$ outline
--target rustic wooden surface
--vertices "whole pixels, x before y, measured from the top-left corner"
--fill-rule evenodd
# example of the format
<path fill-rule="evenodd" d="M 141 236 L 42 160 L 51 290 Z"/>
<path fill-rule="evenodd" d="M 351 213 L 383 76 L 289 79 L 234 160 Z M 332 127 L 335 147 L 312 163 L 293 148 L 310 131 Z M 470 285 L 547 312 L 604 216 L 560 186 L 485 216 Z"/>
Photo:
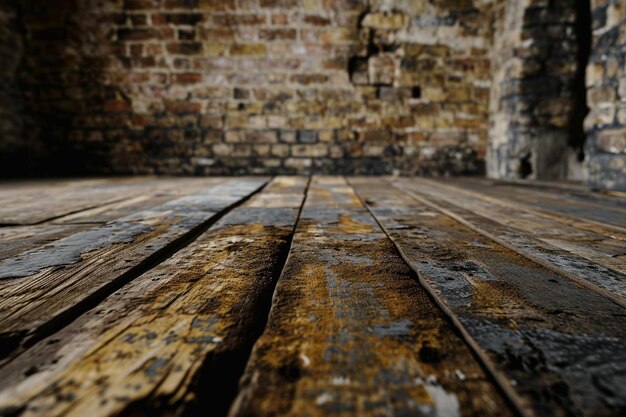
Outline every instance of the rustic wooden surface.
<path fill-rule="evenodd" d="M 367 416 L 390 415 L 460 415 L 462 410 L 472 410 L 465 415 L 486 416 L 503 416 L 509 414 L 502 400 L 469 350 L 420 286 L 391 243 L 343 179 L 313 179 L 296 232 L 291 252 L 275 293 L 273 307 L 265 333 L 258 341 L 241 384 L 241 392 L 231 412 L 230 416 L 335 416 L 352 415 Z"/>
<path fill-rule="evenodd" d="M 481 179 L 355 178 L 331 177 L 223 178 L 134 178 L 9 182 L 0 183 L 0 417 L 51 416 L 440 416 L 623 416 L 626 412 L 626 201 L 622 196 L 594 193 L 569 183 L 504 183 Z"/>
<path fill-rule="evenodd" d="M 598 294 L 581 288 L 574 282 L 528 260 L 411 197 L 382 179 L 351 180 L 357 191 L 402 253 L 404 258 L 431 290 L 435 297 L 439 298 L 476 346 L 485 352 L 486 359 L 511 391 L 519 392 L 521 405 L 530 412 L 543 416 L 610 415 L 613 401 L 626 407 L 626 388 L 616 385 L 613 392 L 607 392 L 602 386 L 614 384 L 612 379 L 626 374 L 626 327 L 623 322 L 623 308 Z"/>
<path fill-rule="evenodd" d="M 495 241 L 560 274 L 565 275 L 583 285 L 588 285 L 590 289 L 600 292 L 622 306 L 626 306 L 626 278 L 624 274 L 626 270 L 626 260 L 622 255 L 626 246 L 622 236 L 591 236 L 590 232 L 544 218 L 539 217 L 530 212 L 515 208 L 498 206 L 482 201 L 458 188 L 446 188 L 440 184 L 422 180 L 396 180 L 391 182 L 420 201 L 440 211 Z"/>
<path fill-rule="evenodd" d="M 249 195 L 266 183 L 264 179 L 234 179 L 224 181 L 207 187 L 201 191 L 71 235 L 0 261 L 0 355 L 10 353 L 26 343 L 30 343 L 45 336 L 74 318 L 78 314 L 151 265 L 160 256 L 178 247 L 189 235 L 200 228 L 221 212 Z"/>

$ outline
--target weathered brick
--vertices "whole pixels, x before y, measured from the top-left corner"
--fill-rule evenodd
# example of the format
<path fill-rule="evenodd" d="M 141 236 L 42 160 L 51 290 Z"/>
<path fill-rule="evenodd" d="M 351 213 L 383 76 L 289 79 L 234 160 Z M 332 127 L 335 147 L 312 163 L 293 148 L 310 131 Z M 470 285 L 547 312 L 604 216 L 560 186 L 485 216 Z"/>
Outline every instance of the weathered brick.
<path fill-rule="evenodd" d="M 196 73 L 180 73 L 178 74 L 173 74 L 173 80 L 175 83 L 184 84 L 192 84 L 199 83 L 201 82 L 203 78 L 202 74 Z"/>
<path fill-rule="evenodd" d="M 149 28 L 143 28 L 141 29 L 119 29 L 117 32 L 117 38 L 122 41 L 140 41 L 162 39 L 163 37 L 163 33 L 161 30 Z"/>
<path fill-rule="evenodd" d="M 153 24 L 161 25 L 162 24 L 185 25 L 195 25 L 201 21 L 202 21 L 203 17 L 202 13 L 163 13 L 159 14 L 152 14 L 152 20 Z"/>
<path fill-rule="evenodd" d="M 152 9 L 159 7 L 160 0 L 124 0 L 124 10 L 131 10 Z"/>
<path fill-rule="evenodd" d="M 275 40 L 295 40 L 297 35 L 296 30 L 294 29 L 263 29 L 259 31 L 259 39 L 272 41 Z"/>
<path fill-rule="evenodd" d="M 263 15 L 254 14 L 246 15 L 234 15 L 225 14 L 221 15 L 217 15 L 213 16 L 213 23 L 218 26 L 223 26 L 228 27 L 239 26 L 243 27 L 248 26 L 254 26 L 263 25 L 267 23 L 267 17 Z"/>
<path fill-rule="evenodd" d="M 223 11 L 234 10 L 236 7 L 235 0 L 198 0 L 198 6 L 201 10 L 214 12 L 217 11 Z"/>
<path fill-rule="evenodd" d="M 403 13 L 377 12 L 370 13 L 365 16 L 362 21 L 362 26 L 375 29 L 393 29 L 398 30 L 407 26 L 409 22 L 409 17 Z"/>
<path fill-rule="evenodd" d="M 297 138 L 299 143 L 315 143 L 317 140 L 317 132 L 312 130 L 300 130 L 299 132 L 298 130 Z"/>
<path fill-rule="evenodd" d="M 383 167 L 393 166 L 384 158 L 394 158 L 408 173 L 421 167 L 409 134 L 446 142 L 455 140 L 478 155 L 486 147 L 491 71 L 489 23 L 491 8 L 478 2 L 471 11 L 452 2 L 433 2 L 429 9 L 419 3 L 396 0 L 387 3 L 352 0 L 132 0 L 96 3 L 73 11 L 75 16 L 34 17 L 28 47 L 40 54 L 37 60 L 25 60 L 23 67 L 31 69 L 24 84 L 33 100 L 32 107 L 58 121 L 73 120 L 76 141 L 89 139 L 88 132 L 102 132 L 102 152 L 109 152 L 114 161 L 125 146 L 115 144 L 133 137 L 150 151 L 138 155 L 133 168 L 140 172 L 223 174 L 232 173 L 306 173 L 313 169 L 328 173 L 337 168 L 366 172 L 369 162 L 359 158 L 381 158 Z M 459 170 L 470 169 L 474 161 L 460 161 Z M 107 157 L 94 170 L 108 170 Z M 570 69 L 552 67 L 555 77 Z M 448 137 L 436 137 L 435 131 L 451 132 Z M 556 112 L 549 123 L 561 123 Z M 35 11 L 25 10 L 27 23 Z M 593 112 L 597 117 L 608 118 L 608 114 Z M 552 28 L 556 37 L 566 32 Z M 616 72 L 614 65 L 602 71 Z"/>
<path fill-rule="evenodd" d="M 195 42 L 180 42 L 178 43 L 171 43 L 167 44 L 167 51 L 172 54 L 189 55 L 195 55 L 201 53 L 203 44 Z"/>
<path fill-rule="evenodd" d="M 235 56 L 239 55 L 239 56 L 243 55 L 248 56 L 250 55 L 255 56 L 262 56 L 267 54 L 266 44 L 256 43 L 254 44 L 235 44 L 230 47 L 230 54 Z"/>

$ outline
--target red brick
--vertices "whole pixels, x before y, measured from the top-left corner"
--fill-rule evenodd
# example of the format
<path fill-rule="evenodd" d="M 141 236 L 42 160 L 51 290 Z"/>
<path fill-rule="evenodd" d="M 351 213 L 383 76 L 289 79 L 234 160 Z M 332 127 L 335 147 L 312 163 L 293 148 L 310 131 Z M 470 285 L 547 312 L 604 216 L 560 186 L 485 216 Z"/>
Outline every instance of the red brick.
<path fill-rule="evenodd" d="M 196 73 L 182 73 L 178 74 L 173 74 L 173 80 L 175 83 L 182 84 L 193 84 L 202 82 L 203 77 L 202 74 Z"/>

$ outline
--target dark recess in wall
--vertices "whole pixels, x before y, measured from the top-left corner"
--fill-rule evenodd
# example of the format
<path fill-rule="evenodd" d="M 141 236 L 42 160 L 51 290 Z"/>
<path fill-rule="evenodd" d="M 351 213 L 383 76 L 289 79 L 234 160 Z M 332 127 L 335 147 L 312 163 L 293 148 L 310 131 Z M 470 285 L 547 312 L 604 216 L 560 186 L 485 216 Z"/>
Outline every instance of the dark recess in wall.
<path fill-rule="evenodd" d="M 586 73 L 586 68 L 590 57 L 592 45 L 592 26 L 591 5 L 590 0 L 577 0 L 576 26 L 575 27 L 578 44 L 578 52 L 577 57 L 578 69 L 574 79 L 574 85 L 573 85 L 575 104 L 572 110 L 570 128 L 569 145 L 576 151 L 579 162 L 584 160 L 584 147 L 586 138 L 586 134 L 584 130 L 584 120 L 589 112 L 589 108 L 587 104 Z"/>
<path fill-rule="evenodd" d="M 90 167 L 103 164 L 93 158 L 94 152 L 85 152 L 84 145 L 70 143 L 69 131 L 77 114 L 84 110 L 93 109 L 94 101 L 87 98 L 98 95 L 97 83 L 98 75 L 86 72 L 83 68 L 84 57 L 78 53 L 85 37 L 81 35 L 81 17 L 77 16 L 79 5 L 75 0 L 64 1 L 44 0 L 25 0 L 21 1 L 10 1 L 5 5 L 15 11 L 15 18 L 11 29 L 20 40 L 21 45 L 15 45 L 15 53 L 19 60 L 11 82 L 15 91 L 13 101 L 18 108 L 21 125 L 16 139 L 17 145 L 5 150 L 7 138 L 2 138 L 4 150 L 0 154 L 0 174 L 2 178 L 88 175 L 93 173 Z M 77 80 L 75 88 L 66 88 L 67 79 Z M 54 24 L 58 27 L 49 30 Z"/>

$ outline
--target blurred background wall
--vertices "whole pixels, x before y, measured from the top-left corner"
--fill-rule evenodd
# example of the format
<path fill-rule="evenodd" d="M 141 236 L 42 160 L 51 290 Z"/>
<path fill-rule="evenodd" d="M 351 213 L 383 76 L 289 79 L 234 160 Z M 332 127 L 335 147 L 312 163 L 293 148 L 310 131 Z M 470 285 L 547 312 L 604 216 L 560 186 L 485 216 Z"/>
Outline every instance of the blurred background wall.
<path fill-rule="evenodd" d="M 619 0 L 457 0 L 7 0 L 0 5 L 0 104 L 0 155 L 2 176 L 83 174 L 327 174 L 488 175 L 495 178 L 586 179 L 596 187 L 623 187 L 626 112 L 620 109 L 624 87 L 624 11 Z"/>

